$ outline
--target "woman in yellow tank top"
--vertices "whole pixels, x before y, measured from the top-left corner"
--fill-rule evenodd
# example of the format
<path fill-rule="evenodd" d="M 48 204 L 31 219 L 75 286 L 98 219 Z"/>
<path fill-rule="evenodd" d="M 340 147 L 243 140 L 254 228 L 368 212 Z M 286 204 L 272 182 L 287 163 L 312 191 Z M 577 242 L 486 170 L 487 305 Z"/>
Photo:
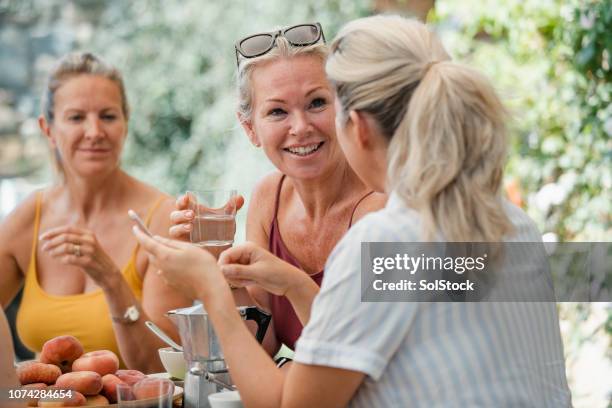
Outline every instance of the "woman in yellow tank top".
<path fill-rule="evenodd" d="M 156 350 L 163 345 L 143 324 L 150 319 L 177 338 L 175 327 L 164 315 L 167 310 L 191 304 L 190 300 L 170 289 L 149 265 L 148 258 L 139 248 L 131 233 L 127 211 L 132 208 L 141 215 L 154 233 L 164 235 L 169 226 L 169 213 L 173 206 L 173 200 L 154 188 L 131 177 L 120 168 L 120 156 L 127 133 L 128 105 L 120 73 L 90 53 L 79 53 L 66 56 L 52 72 L 43 99 L 43 113 L 39 119 L 40 127 L 54 151 L 61 182 L 31 196 L 9 215 L 0 227 L 0 301 L 5 307 L 24 283 L 24 294 L 17 320 L 18 331 L 25 345 L 39 353 L 44 342 L 56 336 L 68 334 L 78 337 L 86 350 L 107 349 L 114 351 L 121 359 L 122 366 L 148 372 L 162 370 Z"/>

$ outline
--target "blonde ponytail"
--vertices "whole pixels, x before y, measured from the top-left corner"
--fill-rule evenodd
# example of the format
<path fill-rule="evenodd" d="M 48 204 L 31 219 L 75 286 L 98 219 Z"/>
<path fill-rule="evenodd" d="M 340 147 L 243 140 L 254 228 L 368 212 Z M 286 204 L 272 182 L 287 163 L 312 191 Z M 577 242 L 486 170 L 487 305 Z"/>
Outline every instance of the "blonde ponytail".
<path fill-rule="evenodd" d="M 503 207 L 500 192 L 507 145 L 505 123 L 506 111 L 488 80 L 475 70 L 452 62 L 437 38 L 421 23 L 396 16 L 375 16 L 354 21 L 345 26 L 331 45 L 332 52 L 327 64 L 327 72 L 335 86 L 344 114 L 352 109 L 372 114 L 390 141 L 388 152 L 388 189 L 397 193 L 408 206 L 418 211 L 423 218 L 422 240 L 436 239 L 440 234 L 445 241 L 473 241 L 496 242 L 513 229 Z"/>

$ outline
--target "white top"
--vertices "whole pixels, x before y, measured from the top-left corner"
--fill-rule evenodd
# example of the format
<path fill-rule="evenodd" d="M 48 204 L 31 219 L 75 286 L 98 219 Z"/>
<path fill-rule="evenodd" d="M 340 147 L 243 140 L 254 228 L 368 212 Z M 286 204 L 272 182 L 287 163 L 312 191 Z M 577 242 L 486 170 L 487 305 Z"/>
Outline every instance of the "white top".
<path fill-rule="evenodd" d="M 305 364 L 328 366 L 366 373 L 364 381 L 350 402 L 350 407 L 566 407 L 571 405 L 571 395 L 567 384 L 558 317 L 555 303 L 496 303 L 492 302 L 472 303 L 361 302 L 361 242 L 417 242 L 420 225 L 418 213 L 406 207 L 396 194 L 392 194 L 385 209 L 366 216 L 350 230 L 334 249 L 327 262 L 321 290 L 314 301 L 310 319 L 296 345 L 295 361 Z M 520 209 L 508 203 L 505 210 L 517 230 L 511 241 L 541 242 L 540 234 L 531 219 Z"/>

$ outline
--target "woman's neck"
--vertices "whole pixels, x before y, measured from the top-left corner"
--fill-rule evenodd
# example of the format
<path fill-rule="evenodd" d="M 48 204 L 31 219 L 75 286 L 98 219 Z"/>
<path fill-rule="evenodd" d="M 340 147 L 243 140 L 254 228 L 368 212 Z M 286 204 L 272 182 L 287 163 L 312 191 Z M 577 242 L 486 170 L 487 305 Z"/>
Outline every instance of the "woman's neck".
<path fill-rule="evenodd" d="M 349 197 L 351 192 L 358 190 L 366 189 L 365 186 L 351 168 L 346 161 L 341 161 L 336 165 L 330 171 L 314 179 L 303 180 L 292 178 L 293 185 L 302 202 L 307 215 L 311 218 L 316 219 L 320 219 L 336 204 L 342 202 L 343 198 Z"/>
<path fill-rule="evenodd" d="M 107 212 L 109 208 L 116 208 L 122 197 L 125 196 L 126 192 L 133 184 L 133 179 L 120 169 L 117 169 L 103 177 L 84 178 L 67 175 L 64 184 L 64 197 L 66 200 L 66 205 L 74 214 L 76 219 L 81 220 L 86 222 L 101 213 Z"/>

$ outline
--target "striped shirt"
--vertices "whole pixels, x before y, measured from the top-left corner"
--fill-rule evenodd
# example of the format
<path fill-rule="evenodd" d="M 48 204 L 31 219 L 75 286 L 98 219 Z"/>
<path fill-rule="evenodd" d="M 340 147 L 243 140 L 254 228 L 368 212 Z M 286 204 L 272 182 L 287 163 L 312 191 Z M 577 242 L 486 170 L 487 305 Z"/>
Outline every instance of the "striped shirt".
<path fill-rule="evenodd" d="M 314 300 L 310 319 L 297 343 L 295 361 L 305 364 L 328 366 L 362 372 L 367 376 L 350 401 L 350 407 L 566 407 L 572 404 L 566 377 L 562 343 L 555 303 L 494 303 L 361 302 L 361 242 L 416 242 L 421 227 L 418 214 L 406 207 L 397 195 L 392 194 L 386 207 L 365 217 L 353 227 L 334 249 L 327 262 L 325 275 L 320 292 Z M 541 240 L 539 232 L 532 221 L 523 211 L 509 203 L 505 203 L 508 216 L 515 227 L 515 235 L 507 241 L 536 242 Z"/>

